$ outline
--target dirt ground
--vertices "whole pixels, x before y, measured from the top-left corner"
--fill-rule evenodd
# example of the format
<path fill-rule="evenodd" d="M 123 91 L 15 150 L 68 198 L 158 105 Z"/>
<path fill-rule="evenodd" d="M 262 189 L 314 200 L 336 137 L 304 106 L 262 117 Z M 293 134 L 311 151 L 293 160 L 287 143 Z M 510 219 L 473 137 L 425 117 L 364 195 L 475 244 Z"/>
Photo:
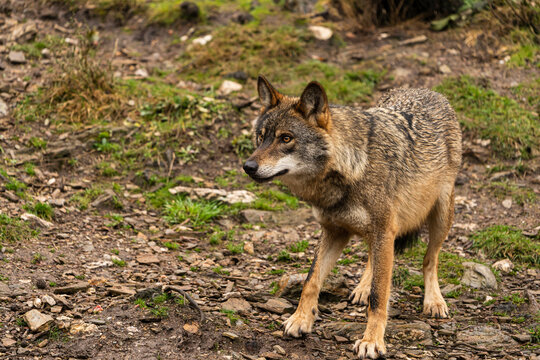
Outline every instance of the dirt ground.
<path fill-rule="evenodd" d="M 88 26 L 98 30 L 97 58 L 111 59 L 111 70 L 119 78 L 152 82 L 139 69 L 160 69 L 167 74 L 159 80 L 171 87 L 185 80 L 183 69 L 174 62 L 189 46 L 174 39 L 190 33 L 191 24 L 177 23 L 170 27 L 142 25 L 135 17 L 123 25 L 79 11 L 72 15 L 64 6 L 22 1 L 0 1 L 0 98 L 8 107 L 5 117 L 0 106 L 0 146 L 4 173 L 0 179 L 0 212 L 15 219 L 30 211 L 24 206 L 36 201 L 51 203 L 55 215 L 47 221 L 29 220 L 30 227 L 40 233 L 13 241 L 2 239 L 0 261 L 0 359 L 353 359 L 352 344 L 363 335 L 367 309 L 353 305 L 346 299 L 362 274 L 368 255 L 360 239 L 354 239 L 321 294 L 320 315 L 312 333 L 301 339 L 284 338 L 281 325 L 298 303 L 300 285 L 282 286 L 289 278 L 307 272 L 321 232 L 307 204 L 281 207 L 275 211 L 248 208 L 215 218 L 208 227 L 198 228 L 188 221 L 172 225 L 164 216 L 164 210 L 151 204 L 152 195 L 180 183 L 151 182 L 152 177 L 191 176 L 194 180 L 188 186 L 229 190 L 244 190 L 251 182 L 241 172 L 241 162 L 229 137 L 219 137 L 218 129 L 226 129 L 233 134 L 247 134 L 258 111 L 254 78 L 249 78 L 240 92 L 209 95 L 204 84 L 193 92 L 203 95 L 196 117 L 211 112 L 203 128 L 171 135 L 139 123 L 140 110 L 147 99 L 141 96 L 110 122 L 62 125 L 41 117 L 28 122 L 15 115 L 17 106 L 43 85 L 46 91 L 68 51 L 52 56 L 28 57 L 24 64 L 10 61 L 11 43 L 25 41 L 9 39 L 21 24 L 35 24 L 38 39 L 48 35 L 74 40 Z M 540 279 L 538 265 L 517 264 L 512 272 L 495 271 L 497 288 L 474 288 L 461 284 L 463 262 L 472 261 L 492 265 L 497 261 L 473 245 L 473 234 L 495 224 L 513 226 L 538 245 L 540 224 L 540 163 L 536 153 L 529 160 L 501 159 L 493 155 L 490 144 L 471 131 L 464 132 L 464 164 L 457 181 L 455 223 L 444 246 L 442 286 L 452 315 L 449 319 L 431 319 L 422 314 L 422 283 L 413 282 L 421 273 L 421 244 L 397 258 L 386 335 L 389 359 L 540 359 L 538 343 Z M 478 28 L 460 28 L 433 33 L 427 24 L 414 21 L 364 34 L 342 31 L 342 45 L 330 46 L 324 41 L 307 42 L 305 58 L 333 59 L 343 69 L 370 60 L 388 71 L 364 106 L 374 103 L 383 91 L 399 86 L 432 88 L 449 76 L 468 75 L 486 80 L 496 93 L 516 99 L 510 88 L 540 76 L 540 67 L 507 67 L 498 39 Z M 111 139 L 125 139 L 125 146 L 142 134 L 154 144 L 165 143 L 154 156 L 138 159 L 132 168 L 104 175 L 102 162 L 114 163 L 111 155 L 99 150 L 96 141 L 102 131 L 110 129 Z M 54 319 L 48 327 L 32 330 L 22 316 L 33 309 Z M 84 208 L 72 198 L 97 184 L 111 185 Z M 190 160 L 171 158 L 167 150 L 190 149 L 197 148 Z M 13 177 L 26 185 L 23 196 L 6 186 Z M 228 20 L 224 16 L 204 24 L 204 30 Z M 47 139 L 46 147 L 28 145 L 32 138 Z M 291 250 L 290 245 L 308 240 L 300 251 Z M 198 311 L 182 293 L 189 294 L 204 316 Z M 408 45 L 402 41 L 417 37 L 421 40 Z M 502 190 L 492 183 L 512 184 Z M 27 163 L 34 163 L 33 172 L 26 170 Z M 223 233 L 211 242 L 219 228 Z"/>

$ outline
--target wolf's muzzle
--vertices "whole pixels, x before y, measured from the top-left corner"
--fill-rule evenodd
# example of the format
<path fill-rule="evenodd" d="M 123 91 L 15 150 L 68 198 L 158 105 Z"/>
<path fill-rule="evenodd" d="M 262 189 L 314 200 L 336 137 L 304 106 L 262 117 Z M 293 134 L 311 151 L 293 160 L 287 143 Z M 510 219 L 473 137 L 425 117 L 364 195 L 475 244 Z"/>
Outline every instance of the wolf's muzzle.
<path fill-rule="evenodd" d="M 244 171 L 249 175 L 255 175 L 259 167 L 258 163 L 256 161 L 252 160 L 247 160 L 243 166 Z"/>

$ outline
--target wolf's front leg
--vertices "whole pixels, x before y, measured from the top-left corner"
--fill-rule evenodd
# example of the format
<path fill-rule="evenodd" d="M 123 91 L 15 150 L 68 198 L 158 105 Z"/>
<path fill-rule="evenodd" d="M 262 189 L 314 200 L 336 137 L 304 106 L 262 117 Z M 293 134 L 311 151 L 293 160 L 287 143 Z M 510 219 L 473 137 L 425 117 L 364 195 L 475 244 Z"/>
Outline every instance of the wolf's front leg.
<path fill-rule="evenodd" d="M 284 334 L 299 338 L 302 334 L 310 333 L 318 310 L 318 299 L 321 288 L 326 277 L 335 264 L 350 237 L 349 233 L 343 229 L 331 226 L 323 226 L 323 231 L 321 243 L 313 261 L 308 276 L 304 285 L 299 304 L 294 314 L 284 322 Z"/>
<path fill-rule="evenodd" d="M 366 329 L 362 340 L 357 340 L 354 346 L 354 350 L 358 353 L 359 358 L 364 359 L 366 358 L 375 359 L 386 354 L 386 349 L 384 341 L 384 337 L 387 320 L 387 310 L 390 292 L 390 288 L 393 262 L 395 232 L 390 229 L 386 229 L 384 235 L 374 237 L 369 240 L 371 262 L 372 268 L 372 280 L 371 289 L 368 302 L 368 320 Z"/>

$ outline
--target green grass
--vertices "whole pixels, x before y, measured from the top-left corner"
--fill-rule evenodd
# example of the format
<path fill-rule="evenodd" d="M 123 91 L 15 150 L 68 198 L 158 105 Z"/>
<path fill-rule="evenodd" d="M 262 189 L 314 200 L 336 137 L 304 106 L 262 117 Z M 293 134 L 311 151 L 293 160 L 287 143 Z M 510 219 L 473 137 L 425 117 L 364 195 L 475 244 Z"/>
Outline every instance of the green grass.
<path fill-rule="evenodd" d="M 223 204 L 214 201 L 200 200 L 194 201 L 188 198 L 177 197 L 178 198 L 165 204 L 165 219 L 172 224 L 178 224 L 187 221 L 192 226 L 196 228 L 200 228 L 211 222 L 211 220 L 224 214 L 227 209 Z"/>
<path fill-rule="evenodd" d="M 36 137 L 31 137 L 29 140 L 29 145 L 36 149 L 44 150 L 47 146 L 47 141 L 43 139 Z"/>
<path fill-rule="evenodd" d="M 20 241 L 28 240 L 32 238 L 38 234 L 38 232 L 32 229 L 24 222 L 18 218 L 12 218 L 5 214 L 0 214 L 0 243 L 14 243 Z"/>
<path fill-rule="evenodd" d="M 283 250 L 278 254 L 277 259 L 277 260 L 283 262 L 287 262 L 291 261 L 291 257 L 289 252 L 285 250 Z"/>
<path fill-rule="evenodd" d="M 289 250 L 294 253 L 296 253 L 305 252 L 309 246 L 309 242 L 306 240 L 302 240 L 292 244 L 289 246 Z"/>
<path fill-rule="evenodd" d="M 511 88 L 512 93 L 517 97 L 518 97 L 518 101 L 522 101 L 525 105 L 529 106 L 538 113 L 540 113 L 540 96 L 537 95 L 540 93 L 540 77 L 537 77 L 536 79 L 522 83 L 515 87 Z"/>
<path fill-rule="evenodd" d="M 35 165 L 31 163 L 25 163 L 24 165 L 24 169 L 27 175 L 31 176 L 35 176 L 36 174 L 35 169 Z"/>
<path fill-rule="evenodd" d="M 435 90 L 445 95 L 458 113 L 461 124 L 465 129 L 491 141 L 491 146 L 496 154 L 504 158 L 513 158 L 517 155 L 526 158 L 531 158 L 532 149 L 538 149 L 540 142 L 538 116 L 523 107 L 514 100 L 500 95 L 494 91 L 480 84 L 480 82 L 468 76 L 463 76 L 459 78 L 446 78 L 440 85 L 436 86 Z"/>
<path fill-rule="evenodd" d="M 514 305 L 519 306 L 527 302 L 527 299 L 523 297 L 518 293 L 512 293 L 511 295 L 507 295 L 503 296 L 503 300 L 506 301 L 512 302 Z"/>
<path fill-rule="evenodd" d="M 23 207 L 25 210 L 43 219 L 51 221 L 54 216 L 54 210 L 51 205 L 47 203 L 37 202 L 33 204 L 25 204 Z"/>
<path fill-rule="evenodd" d="M 52 35 L 48 35 L 38 40 L 23 44 L 16 44 L 11 47 L 11 50 L 24 52 L 27 57 L 31 59 L 40 59 L 42 56 L 41 51 L 46 48 L 52 51 L 58 50 L 65 46 L 66 44 L 63 38 L 58 36 Z"/>
<path fill-rule="evenodd" d="M 116 266 L 120 267 L 124 267 L 126 266 L 126 262 L 123 260 L 114 258 L 110 260 L 112 261 L 112 263 Z"/>
<path fill-rule="evenodd" d="M 5 186 L 6 190 L 12 191 L 18 196 L 22 198 L 26 198 L 25 190 L 27 189 L 27 185 L 24 183 L 8 175 L 6 171 L 2 169 L 0 169 L 0 174 L 3 178 L 7 179 L 5 183 Z M 1 176 L 0 179 L 2 179 Z"/>
<path fill-rule="evenodd" d="M 83 191 L 79 192 L 72 196 L 70 202 L 75 205 L 81 210 L 87 209 L 89 205 L 103 193 L 103 189 L 98 186 L 93 186 L 93 187 L 86 189 Z"/>
<path fill-rule="evenodd" d="M 163 245 L 168 249 L 172 251 L 174 251 L 178 250 L 179 246 L 179 244 L 174 242 L 164 242 Z"/>
<path fill-rule="evenodd" d="M 535 192 L 531 189 L 527 187 L 520 187 L 516 185 L 516 184 L 506 180 L 507 181 L 501 181 L 493 182 L 489 183 L 488 187 L 491 191 L 493 195 L 499 199 L 503 199 L 507 197 L 511 197 L 515 203 L 519 205 L 523 205 L 524 203 L 528 203 L 532 204 L 536 202 L 537 196 Z"/>
<path fill-rule="evenodd" d="M 227 317 L 230 321 L 232 325 L 235 325 L 238 320 L 240 320 L 240 317 L 235 314 L 237 313 L 233 310 L 229 310 L 223 309 L 220 311 L 227 316 Z"/>
<path fill-rule="evenodd" d="M 244 242 L 238 243 L 229 242 L 227 245 L 227 249 L 233 254 L 240 254 L 244 252 Z"/>
<path fill-rule="evenodd" d="M 509 258 L 514 262 L 531 265 L 536 267 L 540 267 L 540 242 L 536 239 L 531 239 L 524 236 L 519 229 L 504 225 L 495 225 L 480 231 L 472 235 L 473 244 L 473 248 L 483 251 L 488 257 L 499 259 Z"/>
<path fill-rule="evenodd" d="M 31 262 L 33 264 L 38 264 L 42 262 L 45 258 L 42 254 L 38 253 L 34 253 Z"/>

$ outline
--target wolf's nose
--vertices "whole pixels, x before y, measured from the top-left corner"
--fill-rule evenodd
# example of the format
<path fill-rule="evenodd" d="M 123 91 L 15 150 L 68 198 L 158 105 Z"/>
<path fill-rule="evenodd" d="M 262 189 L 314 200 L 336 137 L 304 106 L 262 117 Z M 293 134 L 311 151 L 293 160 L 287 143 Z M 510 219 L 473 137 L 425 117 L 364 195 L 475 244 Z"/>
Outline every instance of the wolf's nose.
<path fill-rule="evenodd" d="M 258 165 L 256 161 L 251 160 L 247 160 L 243 166 L 244 171 L 248 174 L 251 175 L 252 175 L 256 173 L 258 169 Z"/>

